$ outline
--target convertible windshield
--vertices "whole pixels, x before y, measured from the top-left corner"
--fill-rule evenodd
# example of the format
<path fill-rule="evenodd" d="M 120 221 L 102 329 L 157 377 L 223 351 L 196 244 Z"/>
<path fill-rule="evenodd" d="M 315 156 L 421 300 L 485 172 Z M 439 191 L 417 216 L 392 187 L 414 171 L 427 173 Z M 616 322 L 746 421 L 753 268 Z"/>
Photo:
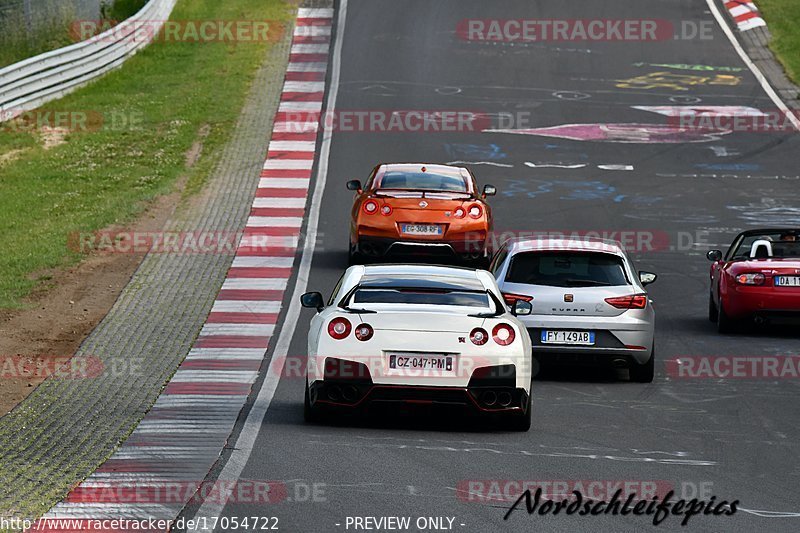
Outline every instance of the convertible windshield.
<path fill-rule="evenodd" d="M 563 287 L 584 287 L 629 285 L 622 259 L 616 255 L 597 253 L 532 252 L 514 255 L 505 281 L 515 283 Z"/>
<path fill-rule="evenodd" d="M 358 288 L 352 296 L 352 304 L 409 304 L 442 305 L 489 308 L 490 304 L 489 298 L 486 292 L 430 289 L 422 287 L 418 288 L 396 288 L 392 289 L 382 288 Z"/>
<path fill-rule="evenodd" d="M 428 191 L 467 192 L 467 185 L 465 179 L 459 175 L 451 175 L 439 174 L 428 172 L 410 172 L 388 171 L 381 177 L 379 189 L 421 190 Z"/>
<path fill-rule="evenodd" d="M 800 258 L 800 241 L 798 238 L 798 233 L 792 232 L 768 232 L 760 233 L 748 234 L 742 237 L 730 254 L 730 260 L 744 260 L 753 257 L 756 252 L 753 248 L 753 244 L 759 241 L 766 241 L 768 246 L 759 257 L 762 258 L 768 257 L 777 258 Z"/>

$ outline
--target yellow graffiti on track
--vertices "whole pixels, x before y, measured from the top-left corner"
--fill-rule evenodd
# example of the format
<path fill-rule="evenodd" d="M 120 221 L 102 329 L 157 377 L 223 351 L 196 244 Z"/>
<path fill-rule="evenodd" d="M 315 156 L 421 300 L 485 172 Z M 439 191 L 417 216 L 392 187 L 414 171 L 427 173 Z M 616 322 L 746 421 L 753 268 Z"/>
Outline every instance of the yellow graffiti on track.
<path fill-rule="evenodd" d="M 694 86 L 709 85 L 736 86 L 741 82 L 741 77 L 732 75 L 719 75 L 707 76 L 678 74 L 670 72 L 655 72 L 648 74 L 624 80 L 617 80 L 617 88 L 642 89 L 647 89 L 666 88 L 681 91 L 685 91 Z"/>

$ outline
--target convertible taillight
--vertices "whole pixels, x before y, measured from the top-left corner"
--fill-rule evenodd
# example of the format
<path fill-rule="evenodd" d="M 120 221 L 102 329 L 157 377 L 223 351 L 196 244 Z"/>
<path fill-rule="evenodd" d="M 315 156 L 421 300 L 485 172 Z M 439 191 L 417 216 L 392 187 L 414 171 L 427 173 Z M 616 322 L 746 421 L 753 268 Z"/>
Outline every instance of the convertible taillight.
<path fill-rule="evenodd" d="M 636 294 L 632 295 L 619 297 L 606 298 L 605 301 L 612 306 L 619 309 L 644 309 L 647 304 L 648 298 L 647 294 Z"/>
<path fill-rule="evenodd" d="M 365 213 L 370 214 L 374 214 L 378 212 L 378 203 L 373 200 L 368 200 L 363 204 L 362 208 Z"/>
<path fill-rule="evenodd" d="M 477 219 L 481 217 L 483 213 L 483 210 L 481 206 L 477 204 L 474 204 L 468 208 L 468 215 L 472 218 Z"/>
<path fill-rule="evenodd" d="M 504 346 L 511 344 L 515 339 L 515 331 L 511 325 L 504 323 L 500 323 L 493 328 L 492 333 L 493 340 L 498 344 Z"/>
<path fill-rule="evenodd" d="M 533 296 L 523 295 L 513 293 L 509 293 L 503 292 L 503 297 L 505 301 L 508 305 L 513 305 L 515 301 L 520 300 L 528 302 L 532 301 L 534 298 Z"/>
<path fill-rule="evenodd" d="M 330 321 L 328 325 L 328 332 L 331 337 L 337 340 L 341 340 L 345 338 L 349 335 L 352 328 L 351 323 L 346 318 L 338 317 Z"/>
<path fill-rule="evenodd" d="M 368 324 L 362 323 L 355 328 L 355 337 L 360 341 L 367 341 L 373 337 L 374 331 L 372 327 Z"/>
<path fill-rule="evenodd" d="M 737 283 L 744 285 L 763 285 L 766 279 L 763 273 L 744 273 L 736 276 Z"/>
<path fill-rule="evenodd" d="M 483 345 L 487 343 L 489 338 L 488 334 L 485 329 L 477 327 L 473 329 L 470 334 L 470 339 L 472 343 L 479 346 Z"/>

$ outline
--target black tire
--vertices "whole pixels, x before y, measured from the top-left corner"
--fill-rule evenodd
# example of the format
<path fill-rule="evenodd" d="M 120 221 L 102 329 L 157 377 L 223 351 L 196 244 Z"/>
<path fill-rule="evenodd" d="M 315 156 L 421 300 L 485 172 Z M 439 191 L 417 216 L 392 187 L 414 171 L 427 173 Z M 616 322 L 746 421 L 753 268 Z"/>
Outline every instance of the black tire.
<path fill-rule="evenodd" d="M 718 319 L 718 310 L 716 305 L 713 300 L 713 294 L 709 294 L 709 301 L 708 318 L 712 323 L 716 323 Z"/>
<path fill-rule="evenodd" d="M 528 402 L 526 412 L 522 414 L 516 414 L 508 420 L 507 427 L 510 431 L 526 432 L 530 430 L 532 418 L 532 394 L 530 394 L 528 396 Z"/>
<path fill-rule="evenodd" d="M 321 417 L 318 409 L 311 405 L 310 399 L 309 388 L 308 383 L 306 382 L 304 398 L 304 420 L 308 423 L 317 423 L 321 422 Z"/>
<path fill-rule="evenodd" d="M 730 318 L 725 312 L 721 300 L 718 307 L 717 318 L 717 331 L 722 334 L 726 334 L 733 333 L 735 329 L 736 325 L 735 321 Z"/>
<path fill-rule="evenodd" d="M 639 383 L 652 383 L 654 378 L 655 358 L 654 346 L 651 352 L 651 356 L 647 362 L 643 364 L 636 364 L 632 365 L 629 371 L 631 381 Z"/>

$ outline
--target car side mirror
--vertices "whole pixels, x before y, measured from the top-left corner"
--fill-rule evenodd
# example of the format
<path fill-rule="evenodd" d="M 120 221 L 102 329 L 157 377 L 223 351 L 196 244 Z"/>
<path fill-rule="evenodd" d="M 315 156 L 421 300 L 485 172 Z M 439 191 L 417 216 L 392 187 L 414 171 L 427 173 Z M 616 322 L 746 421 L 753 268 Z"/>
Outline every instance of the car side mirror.
<path fill-rule="evenodd" d="M 512 306 L 511 311 L 512 315 L 517 316 L 526 316 L 532 314 L 533 307 L 531 303 L 525 300 L 517 299 Z"/>
<path fill-rule="evenodd" d="M 488 184 L 484 186 L 483 191 L 483 196 L 485 197 L 489 196 L 493 196 L 497 194 L 497 190 L 495 186 Z"/>
<path fill-rule="evenodd" d="M 639 278 L 642 285 L 647 285 L 655 282 L 657 278 L 657 274 L 649 272 L 643 271 L 639 271 Z"/>
<path fill-rule="evenodd" d="M 360 192 L 362 191 L 362 186 L 360 180 L 351 180 L 347 182 L 346 186 L 348 190 Z"/>
<path fill-rule="evenodd" d="M 706 256 L 709 261 L 716 262 L 721 260 L 722 258 L 722 252 L 719 250 L 709 250 L 711 251 L 707 252 Z"/>
<path fill-rule="evenodd" d="M 309 292 L 301 295 L 301 304 L 303 307 L 316 309 L 318 313 L 323 310 L 324 306 L 322 294 L 318 292 Z"/>

